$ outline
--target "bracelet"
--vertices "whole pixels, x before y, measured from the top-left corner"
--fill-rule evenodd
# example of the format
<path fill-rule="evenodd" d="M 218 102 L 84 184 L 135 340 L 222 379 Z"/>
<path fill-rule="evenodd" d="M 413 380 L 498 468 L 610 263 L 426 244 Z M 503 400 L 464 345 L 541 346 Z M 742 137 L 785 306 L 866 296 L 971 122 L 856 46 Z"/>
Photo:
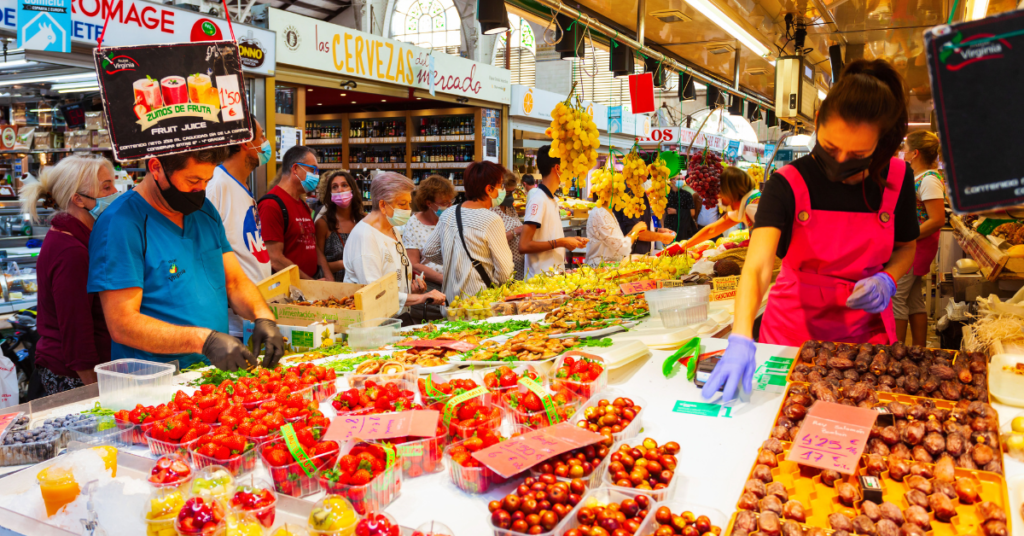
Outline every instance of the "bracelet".
<path fill-rule="evenodd" d="M 552 250 L 556 249 L 556 247 L 554 243 L 554 240 L 549 240 L 548 242 L 551 249 Z"/>

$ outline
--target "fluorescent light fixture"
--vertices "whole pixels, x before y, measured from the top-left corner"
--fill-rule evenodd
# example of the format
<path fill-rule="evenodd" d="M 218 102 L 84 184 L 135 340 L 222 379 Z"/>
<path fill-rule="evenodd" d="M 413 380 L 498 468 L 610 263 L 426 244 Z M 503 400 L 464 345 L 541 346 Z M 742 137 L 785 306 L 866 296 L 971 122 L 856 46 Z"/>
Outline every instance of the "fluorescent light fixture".
<path fill-rule="evenodd" d="M 54 84 L 51 86 L 51 90 L 58 91 L 65 89 L 73 89 L 85 87 L 90 87 L 97 86 L 97 80 L 86 80 L 88 81 L 63 83 L 59 84 Z"/>
<path fill-rule="evenodd" d="M 29 110 L 30 112 L 39 113 L 46 113 L 51 112 L 54 110 L 51 108 L 43 108 L 41 109 L 33 109 Z"/>
<path fill-rule="evenodd" d="M 91 87 L 86 87 L 67 89 L 59 90 L 58 93 L 69 93 L 84 92 L 99 91 L 99 86 L 93 86 Z"/>
<path fill-rule="evenodd" d="M 340 93 L 340 96 L 344 97 L 345 96 L 348 94 L 344 93 Z"/>
<path fill-rule="evenodd" d="M 910 122 L 909 121 L 908 126 L 931 126 L 931 123 L 923 122 Z"/>
<path fill-rule="evenodd" d="M 352 104 L 356 104 L 358 102 L 356 101 L 351 101 Z"/>
<path fill-rule="evenodd" d="M 771 53 L 768 48 L 729 17 L 709 0 L 687 0 L 688 3 L 702 14 L 749 48 L 757 55 L 763 57 L 767 56 Z"/>
<path fill-rule="evenodd" d="M 817 90 L 819 100 L 825 100 L 827 93 L 820 89 Z"/>
<path fill-rule="evenodd" d="M 386 99 L 381 99 L 381 102 L 387 102 Z"/>
<path fill-rule="evenodd" d="M 989 0 L 974 0 L 972 4 L 970 16 L 968 20 L 976 20 L 981 19 L 986 17 L 988 9 L 989 4 Z"/>
<path fill-rule="evenodd" d="M 699 91 L 708 89 L 706 85 L 695 81 L 694 86 L 695 84 L 695 89 Z"/>
<path fill-rule="evenodd" d="M 0 80 L 0 86 L 6 86 L 22 84 L 59 82 L 79 80 L 80 81 L 96 79 L 96 73 L 84 73 L 80 74 L 66 75 L 9 80 Z"/>
<path fill-rule="evenodd" d="M 5 62 L 0 62 L 0 69 L 4 69 L 18 67 L 24 67 L 37 65 L 37 62 L 22 59 L 18 60 L 14 60 Z"/>

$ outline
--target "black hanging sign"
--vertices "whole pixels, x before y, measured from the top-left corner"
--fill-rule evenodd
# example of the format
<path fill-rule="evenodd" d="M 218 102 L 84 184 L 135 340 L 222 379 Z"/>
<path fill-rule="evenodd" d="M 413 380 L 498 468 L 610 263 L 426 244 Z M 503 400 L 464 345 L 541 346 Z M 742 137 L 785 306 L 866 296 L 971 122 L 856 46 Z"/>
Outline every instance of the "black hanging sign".
<path fill-rule="evenodd" d="M 924 34 L 937 124 L 942 147 L 950 204 L 957 213 L 981 212 L 1024 204 L 1024 159 L 1020 158 L 1020 129 L 1024 121 L 1024 108 L 1020 101 L 1024 78 L 1024 11 L 1016 11 L 980 20 L 933 28 Z"/>
<path fill-rule="evenodd" d="M 95 48 L 94 54 L 103 103 L 115 158 L 119 161 L 134 160 L 241 143 L 253 139 L 253 128 L 245 95 L 238 47 L 233 41 L 206 41 L 208 42 Z"/>

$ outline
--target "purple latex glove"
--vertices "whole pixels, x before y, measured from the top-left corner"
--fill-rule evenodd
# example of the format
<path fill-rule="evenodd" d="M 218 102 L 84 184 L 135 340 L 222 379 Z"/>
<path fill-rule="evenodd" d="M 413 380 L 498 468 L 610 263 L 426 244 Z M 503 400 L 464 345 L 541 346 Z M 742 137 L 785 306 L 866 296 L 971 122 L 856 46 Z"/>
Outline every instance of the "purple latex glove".
<path fill-rule="evenodd" d="M 756 348 L 754 340 L 734 334 L 729 336 L 727 348 L 702 389 L 702 396 L 706 399 L 711 399 L 724 384 L 722 403 L 736 398 L 737 393 L 737 387 L 742 379 L 744 391 L 752 392 L 752 378 L 756 368 L 755 356 Z"/>
<path fill-rule="evenodd" d="M 854 309 L 860 309 L 875 314 L 879 313 L 886 309 L 897 289 L 896 283 L 890 275 L 884 272 L 880 272 L 857 282 L 847 301 L 847 306 Z"/>

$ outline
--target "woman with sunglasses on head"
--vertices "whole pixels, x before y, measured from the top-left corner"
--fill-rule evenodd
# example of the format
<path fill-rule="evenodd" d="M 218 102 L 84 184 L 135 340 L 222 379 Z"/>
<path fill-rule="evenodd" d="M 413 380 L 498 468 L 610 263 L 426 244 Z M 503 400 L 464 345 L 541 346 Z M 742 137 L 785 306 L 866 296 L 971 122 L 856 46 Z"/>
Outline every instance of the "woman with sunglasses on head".
<path fill-rule="evenodd" d="M 411 204 L 414 185 L 408 178 L 396 172 L 384 172 L 372 180 L 371 188 L 372 211 L 354 227 L 344 248 L 345 270 L 344 283 L 371 284 L 390 272 L 398 274 L 399 302 L 400 308 L 398 316 L 402 318 L 404 326 L 413 324 L 408 307 L 429 302 L 439 304 L 444 303 L 445 295 L 436 290 L 425 292 L 426 286 L 421 280 L 412 278 L 413 269 L 400 234 L 395 228 L 406 224 L 412 215 Z"/>
<path fill-rule="evenodd" d="M 344 258 L 345 245 L 353 228 L 364 216 L 362 197 L 357 181 L 348 171 L 339 170 L 327 173 L 324 182 L 320 185 L 319 200 L 323 207 L 315 222 L 318 263 L 327 281 L 343 281 L 345 273 Z"/>
<path fill-rule="evenodd" d="M 808 340 L 884 344 L 895 343 L 895 324 L 890 300 L 896 292 L 896 281 L 911 269 L 919 233 L 912 170 L 903 160 L 894 157 L 906 134 L 908 118 L 905 89 L 901 76 L 884 60 L 857 60 L 847 65 L 821 105 L 816 117 L 816 145 L 811 153 L 782 168 L 765 183 L 737 295 L 733 328 L 726 351 L 702 390 L 703 397 L 710 398 L 724 385 L 723 400 L 733 399 L 740 384 L 749 393 L 756 364 L 753 328 L 756 314 L 771 281 L 776 256 L 783 258 L 781 271 L 768 296 L 768 305 L 761 322 L 759 342 L 797 347 Z"/>

